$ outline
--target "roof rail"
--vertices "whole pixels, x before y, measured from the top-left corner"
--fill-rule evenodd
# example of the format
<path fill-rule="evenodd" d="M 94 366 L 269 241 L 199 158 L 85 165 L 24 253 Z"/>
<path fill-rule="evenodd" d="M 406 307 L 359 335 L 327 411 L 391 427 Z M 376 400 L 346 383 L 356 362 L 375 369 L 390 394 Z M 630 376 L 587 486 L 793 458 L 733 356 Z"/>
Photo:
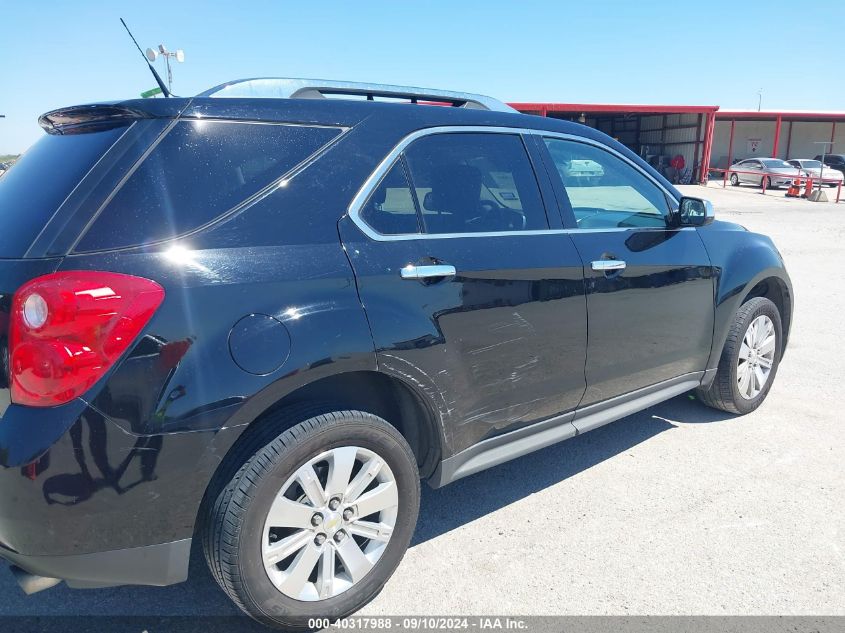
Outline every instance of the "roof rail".
<path fill-rule="evenodd" d="M 406 99 L 413 103 L 425 102 L 448 103 L 456 107 L 504 112 L 517 112 L 513 108 L 498 100 L 482 95 L 423 88 L 314 79 L 268 78 L 251 78 L 230 81 L 200 93 L 198 97 L 267 98 L 304 99 L 325 98 L 329 95 L 365 96 L 369 101 L 379 97 Z"/>

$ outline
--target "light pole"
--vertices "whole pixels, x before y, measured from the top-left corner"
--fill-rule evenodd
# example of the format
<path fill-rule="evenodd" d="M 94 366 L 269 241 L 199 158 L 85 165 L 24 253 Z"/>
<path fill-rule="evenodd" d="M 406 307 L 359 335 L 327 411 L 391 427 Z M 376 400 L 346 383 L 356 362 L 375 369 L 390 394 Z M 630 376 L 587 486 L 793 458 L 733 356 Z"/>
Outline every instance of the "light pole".
<path fill-rule="evenodd" d="M 172 72 L 170 60 L 172 58 L 181 64 L 185 58 L 183 49 L 178 49 L 174 52 L 168 51 L 164 44 L 158 44 L 158 50 L 151 48 L 147 48 L 145 54 L 147 58 L 151 63 L 155 62 L 158 56 L 160 55 L 165 59 L 167 74 L 168 91 L 172 92 Z"/>
<path fill-rule="evenodd" d="M 821 190 L 823 178 L 825 163 L 824 161 L 826 156 L 828 144 L 832 150 L 834 143 L 825 141 L 824 142 L 820 141 L 821 142 L 814 142 L 814 144 L 818 144 L 822 145 L 821 162 L 820 175 L 819 180 L 819 184 L 818 188 Z"/>

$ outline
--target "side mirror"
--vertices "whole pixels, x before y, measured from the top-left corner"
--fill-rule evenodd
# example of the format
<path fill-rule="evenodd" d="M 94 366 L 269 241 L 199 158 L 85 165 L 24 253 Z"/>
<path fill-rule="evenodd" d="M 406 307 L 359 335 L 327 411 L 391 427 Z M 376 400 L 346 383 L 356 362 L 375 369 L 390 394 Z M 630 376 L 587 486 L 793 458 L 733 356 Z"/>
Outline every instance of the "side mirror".
<path fill-rule="evenodd" d="M 679 218 L 679 224 L 682 226 L 704 226 L 713 222 L 715 216 L 713 206 L 711 202 L 707 200 L 691 197 L 681 197 L 678 214 Z"/>

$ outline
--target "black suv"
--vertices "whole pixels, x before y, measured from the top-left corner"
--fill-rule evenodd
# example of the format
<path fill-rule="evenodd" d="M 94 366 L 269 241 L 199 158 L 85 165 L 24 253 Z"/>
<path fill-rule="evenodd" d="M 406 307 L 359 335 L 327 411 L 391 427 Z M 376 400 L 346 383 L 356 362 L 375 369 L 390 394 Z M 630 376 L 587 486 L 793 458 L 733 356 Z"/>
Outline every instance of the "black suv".
<path fill-rule="evenodd" d="M 825 156 L 817 155 L 814 159 L 821 162 L 824 157 L 824 165 L 833 168 L 845 174 L 845 154 L 826 154 Z"/>
<path fill-rule="evenodd" d="M 187 579 L 192 539 L 196 538 L 219 585 L 245 612 L 270 625 L 303 626 L 310 617 L 347 615 L 373 599 L 403 558 L 417 521 L 421 478 L 436 487 L 592 429 L 692 389 L 706 405 L 741 414 L 759 407 L 771 387 L 788 338 L 793 292 L 781 257 L 769 238 L 714 219 L 709 202 L 683 196 L 633 152 L 598 131 L 573 123 L 519 114 L 498 101 L 466 94 L 358 84 L 265 79 L 231 82 L 194 98 L 137 100 L 63 108 L 39 118 L 46 134 L 0 182 L 0 271 L 4 370 L 0 427 L 0 550 L 25 590 L 33 592 L 65 580 L 71 587 L 176 583 Z"/>

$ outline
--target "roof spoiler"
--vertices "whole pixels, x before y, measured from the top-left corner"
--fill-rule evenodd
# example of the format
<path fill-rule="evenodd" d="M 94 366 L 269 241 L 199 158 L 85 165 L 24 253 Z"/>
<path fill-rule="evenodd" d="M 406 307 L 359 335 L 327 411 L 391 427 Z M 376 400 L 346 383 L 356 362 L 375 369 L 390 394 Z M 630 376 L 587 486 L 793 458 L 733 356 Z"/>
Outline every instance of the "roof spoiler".
<path fill-rule="evenodd" d="M 107 129 L 125 124 L 130 121 L 145 118 L 155 118 L 152 114 L 131 107 L 109 104 L 91 104 L 89 105 L 75 106 L 54 110 L 41 115 L 38 120 L 39 124 L 47 133 L 59 135 L 93 131 Z"/>
<path fill-rule="evenodd" d="M 314 79 L 269 78 L 252 78 L 231 81 L 212 88 L 198 95 L 200 97 L 227 97 L 242 98 L 246 97 L 294 99 L 315 99 L 326 98 L 330 95 L 363 96 L 368 100 L 375 100 L 376 97 L 408 100 L 412 103 L 445 103 L 457 107 L 504 112 L 517 112 L 512 108 L 499 100 L 483 95 L 414 87 Z"/>

